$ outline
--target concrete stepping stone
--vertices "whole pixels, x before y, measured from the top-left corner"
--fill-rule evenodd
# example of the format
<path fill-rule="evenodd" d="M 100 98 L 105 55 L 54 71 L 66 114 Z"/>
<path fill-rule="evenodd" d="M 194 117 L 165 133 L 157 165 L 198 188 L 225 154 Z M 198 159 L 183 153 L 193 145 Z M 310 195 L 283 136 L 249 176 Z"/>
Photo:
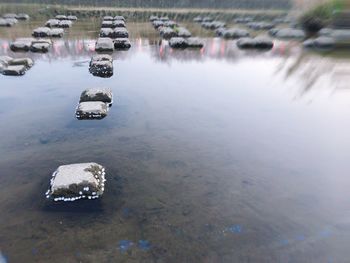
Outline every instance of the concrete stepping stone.
<path fill-rule="evenodd" d="M 110 107 L 113 103 L 113 94 L 111 89 L 109 88 L 92 88 L 84 90 L 81 94 L 79 102 L 98 101 L 106 103 L 110 105 Z"/>
<path fill-rule="evenodd" d="M 104 38 L 100 37 L 97 41 L 95 47 L 95 51 L 100 52 L 113 52 L 114 50 L 114 44 L 111 38 L 105 37 Z"/>
<path fill-rule="evenodd" d="M 131 46 L 131 44 L 128 38 L 115 38 L 117 39 L 113 39 L 114 47 L 117 50 L 126 50 L 130 48 Z"/>
<path fill-rule="evenodd" d="M 101 101 L 89 101 L 85 102 L 80 102 L 76 110 L 76 118 L 80 120 L 101 119 L 102 119 L 107 116 L 107 115 L 109 108 L 107 104 Z"/>
<path fill-rule="evenodd" d="M 76 201 L 82 199 L 90 199 L 88 200 L 96 199 L 102 196 L 104 192 L 106 179 L 105 178 L 105 169 L 102 165 L 92 162 L 90 163 L 81 163 L 65 165 L 59 166 L 53 174 L 51 179 L 49 188 L 45 194 L 46 198 L 55 201 Z"/>

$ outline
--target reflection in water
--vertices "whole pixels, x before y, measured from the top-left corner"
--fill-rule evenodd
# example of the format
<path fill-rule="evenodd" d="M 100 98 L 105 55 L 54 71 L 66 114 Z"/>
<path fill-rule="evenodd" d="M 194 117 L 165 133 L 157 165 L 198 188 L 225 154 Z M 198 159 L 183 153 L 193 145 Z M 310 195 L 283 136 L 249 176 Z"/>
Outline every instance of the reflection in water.
<path fill-rule="evenodd" d="M 202 50 L 171 50 L 165 40 L 136 34 L 133 30 L 132 48 L 127 52 L 114 52 L 114 75 L 106 80 L 89 75 L 87 63 L 94 52 L 94 35 L 68 37 L 56 41 L 48 54 L 25 53 L 35 59 L 35 66 L 23 77 L 0 76 L 0 117 L 1 127 L 0 148 L 0 249 L 10 262 L 248 262 L 347 262 L 349 257 L 350 225 L 349 135 L 350 93 L 339 93 L 341 77 L 349 65 L 345 60 L 305 53 L 297 43 L 278 41 L 273 50 L 266 52 L 251 52 L 238 50 L 234 42 L 208 37 Z M 93 203 L 58 204 L 47 203 L 44 197 L 52 171 L 61 164 L 91 161 L 101 163 L 107 168 L 107 183 L 104 198 Z M 74 112 L 82 90 L 97 86 L 111 87 L 115 96 L 115 103 L 108 117 L 100 121 L 80 122 L 75 119 Z M 0 53 L 19 57 L 25 54 L 11 52 L 8 47 L 11 37 L 0 37 Z M 313 105 L 299 97 L 306 92 L 312 96 Z M 309 78 L 321 74 L 323 79 L 309 82 Z M 332 97 L 323 94 L 324 90 L 332 93 Z"/>

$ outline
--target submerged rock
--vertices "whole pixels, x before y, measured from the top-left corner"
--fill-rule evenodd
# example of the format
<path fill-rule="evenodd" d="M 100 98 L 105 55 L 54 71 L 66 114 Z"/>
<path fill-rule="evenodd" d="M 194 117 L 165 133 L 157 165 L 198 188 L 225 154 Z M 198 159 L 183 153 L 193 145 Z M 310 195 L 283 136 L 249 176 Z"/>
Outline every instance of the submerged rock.
<path fill-rule="evenodd" d="M 81 199 L 94 199 L 98 198 L 103 195 L 106 181 L 105 176 L 105 168 L 97 163 L 80 163 L 76 164 L 72 164 L 59 166 L 57 170 L 53 173 L 50 184 L 50 187 L 46 193 L 46 198 L 50 198 L 56 201 L 75 201 Z"/>
<path fill-rule="evenodd" d="M 100 38 L 98 38 L 98 39 L 95 46 L 95 51 L 100 52 L 113 52 L 114 50 L 114 44 L 111 38 L 106 37 Z"/>
<path fill-rule="evenodd" d="M 77 119 L 81 120 L 94 119 L 102 119 L 107 116 L 108 110 L 108 106 L 106 103 L 99 101 L 89 101 L 85 102 L 80 102 L 76 110 L 76 115 Z"/>
<path fill-rule="evenodd" d="M 32 38 L 19 38 L 10 44 L 10 49 L 15 52 L 18 51 L 29 51 L 33 41 L 35 40 Z"/>
<path fill-rule="evenodd" d="M 94 75 L 95 76 L 107 78 L 112 76 L 113 74 L 113 60 L 111 56 L 105 54 L 103 55 L 97 55 L 93 56 L 90 62 L 90 65 L 89 69 L 90 73 Z"/>
<path fill-rule="evenodd" d="M 249 37 L 250 34 L 247 30 L 243 29 L 235 28 L 232 28 L 225 30 L 221 33 L 223 38 L 230 39 L 235 39 L 245 37 Z"/>
<path fill-rule="evenodd" d="M 242 38 L 237 41 L 237 46 L 241 49 L 255 49 L 268 50 L 272 48 L 273 48 L 274 45 L 272 40 L 269 39 L 264 37 L 256 37 L 254 38 Z"/>
<path fill-rule="evenodd" d="M 80 102 L 97 101 L 108 103 L 110 106 L 113 102 L 113 97 L 112 90 L 109 88 L 92 88 L 84 90 L 81 94 L 79 103 Z"/>
<path fill-rule="evenodd" d="M 131 44 L 128 38 L 115 38 L 117 39 L 113 39 L 114 47 L 115 49 L 120 50 L 125 50 L 130 48 L 131 46 Z"/>

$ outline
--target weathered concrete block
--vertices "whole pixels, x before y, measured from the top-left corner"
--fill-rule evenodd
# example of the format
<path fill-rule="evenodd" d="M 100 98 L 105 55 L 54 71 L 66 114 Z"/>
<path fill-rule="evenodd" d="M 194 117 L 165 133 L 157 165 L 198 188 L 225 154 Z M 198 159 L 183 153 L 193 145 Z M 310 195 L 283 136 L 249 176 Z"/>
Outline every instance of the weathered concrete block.
<path fill-rule="evenodd" d="M 50 35 L 51 29 L 48 27 L 37 27 L 39 28 L 34 29 L 32 33 L 33 36 L 36 37 L 49 37 Z"/>
<path fill-rule="evenodd" d="M 237 41 L 237 46 L 241 49 L 253 49 L 268 50 L 272 48 L 273 48 L 274 45 L 272 40 L 269 39 L 264 37 L 257 37 L 255 38 L 242 38 Z"/>
<path fill-rule="evenodd" d="M 18 51 L 29 51 L 33 41 L 35 40 L 32 38 L 19 38 L 10 44 L 10 49 L 15 52 Z"/>
<path fill-rule="evenodd" d="M 90 62 L 90 65 L 89 70 L 91 74 L 95 76 L 107 78 L 112 76 L 113 74 L 113 60 L 111 56 L 104 54 L 102 55 L 97 55 L 93 56 Z"/>
<path fill-rule="evenodd" d="M 127 29 L 123 27 L 118 27 L 114 29 L 112 35 L 113 38 L 127 38 L 129 37 L 129 33 Z"/>
<path fill-rule="evenodd" d="M 2 74 L 5 75 L 17 76 L 24 75 L 27 69 L 26 66 L 22 65 L 16 65 L 12 66 L 8 66 L 2 69 Z"/>
<path fill-rule="evenodd" d="M 79 102 L 98 101 L 106 103 L 110 105 L 113 103 L 113 94 L 111 89 L 109 88 L 91 88 L 85 90 L 81 93 L 80 100 Z"/>
<path fill-rule="evenodd" d="M 46 193 L 46 198 L 50 199 L 50 198 L 54 201 L 75 201 L 81 199 L 94 199 L 98 198 L 103 195 L 106 181 L 105 176 L 105 169 L 102 165 L 95 163 L 80 163 L 76 164 L 72 164 L 59 166 L 52 176 L 49 189 Z"/>

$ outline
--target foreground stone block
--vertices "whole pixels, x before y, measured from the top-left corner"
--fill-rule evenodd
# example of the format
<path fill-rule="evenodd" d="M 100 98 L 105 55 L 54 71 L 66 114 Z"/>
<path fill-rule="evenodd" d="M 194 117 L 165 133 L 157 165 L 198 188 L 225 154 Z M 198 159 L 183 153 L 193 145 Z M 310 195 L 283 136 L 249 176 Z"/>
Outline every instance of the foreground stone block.
<path fill-rule="evenodd" d="M 183 27 L 180 27 L 176 29 L 177 33 L 178 36 L 181 37 L 187 38 L 191 37 L 191 32 L 187 29 Z"/>
<path fill-rule="evenodd" d="M 51 28 L 50 35 L 50 36 L 55 38 L 59 38 L 63 37 L 64 33 L 64 30 L 61 28 L 53 28 L 52 30 Z"/>
<path fill-rule="evenodd" d="M 90 65 L 89 70 L 92 75 L 100 77 L 107 78 L 113 76 L 113 60 L 111 56 L 107 55 L 103 54 L 105 55 L 97 55 L 93 56 L 90 62 Z"/>
<path fill-rule="evenodd" d="M 8 63 L 8 65 L 14 66 L 18 65 L 22 65 L 26 67 L 26 69 L 27 69 L 31 68 L 34 64 L 33 60 L 30 58 L 15 58 L 11 60 Z"/>
<path fill-rule="evenodd" d="M 2 74 L 4 75 L 19 76 L 24 75 L 27 69 L 26 66 L 22 65 L 16 65 L 12 66 L 8 66 L 2 69 Z"/>
<path fill-rule="evenodd" d="M 46 27 L 51 27 L 49 28 L 57 27 L 59 26 L 60 20 L 56 19 L 49 19 L 45 24 Z"/>
<path fill-rule="evenodd" d="M 187 38 L 187 40 L 188 48 L 203 48 L 204 46 L 203 40 L 197 37 L 189 37 L 191 38 Z"/>
<path fill-rule="evenodd" d="M 169 40 L 169 44 L 171 48 L 179 49 L 183 49 L 188 47 L 188 43 L 186 39 L 182 37 L 174 37 Z"/>
<path fill-rule="evenodd" d="M 102 119 L 107 116 L 108 110 L 109 108 L 107 104 L 101 101 L 89 101 L 85 102 L 80 102 L 76 110 L 76 115 L 77 119 L 81 120 L 98 119 Z"/>
<path fill-rule="evenodd" d="M 106 37 L 104 38 L 99 38 L 96 43 L 95 47 L 95 51 L 100 52 L 113 52 L 114 50 L 114 44 L 111 38 Z"/>
<path fill-rule="evenodd" d="M 99 164 L 95 163 L 80 163 L 76 164 L 72 164 L 59 166 L 57 170 L 53 173 L 49 188 L 45 195 L 49 200 L 50 198 L 54 201 L 75 201 L 81 199 L 94 199 L 98 198 L 103 195 L 106 181 L 105 176 L 105 168 Z"/>
<path fill-rule="evenodd" d="M 106 103 L 110 105 L 112 105 L 113 101 L 113 97 L 112 90 L 109 88 L 91 88 L 83 91 L 80 97 L 80 101 L 79 102 L 98 101 Z"/>
<path fill-rule="evenodd" d="M 102 28 L 101 27 L 99 36 L 102 37 L 112 37 L 113 35 L 113 29 L 111 28 Z"/>
<path fill-rule="evenodd" d="M 177 37 L 177 33 L 173 28 L 167 27 L 162 27 L 160 30 L 160 35 L 165 39 L 169 39 L 175 37 Z"/>

